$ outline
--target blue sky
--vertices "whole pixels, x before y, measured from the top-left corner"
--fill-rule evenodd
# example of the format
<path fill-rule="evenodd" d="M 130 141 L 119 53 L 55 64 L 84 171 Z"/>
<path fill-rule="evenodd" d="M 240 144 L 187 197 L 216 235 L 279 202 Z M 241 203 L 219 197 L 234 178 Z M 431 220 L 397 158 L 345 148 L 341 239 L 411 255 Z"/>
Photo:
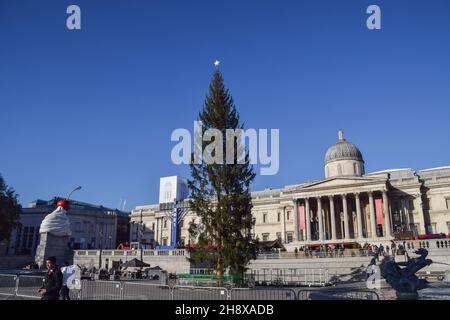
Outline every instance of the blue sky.
<path fill-rule="evenodd" d="M 337 140 L 337 130 L 342 127 L 347 138 L 362 150 L 368 172 L 391 168 L 410 167 L 416 169 L 450 165 L 450 107 L 450 0 L 369 1 L 359 0 L 324 1 L 214 0 L 165 1 L 107 0 L 39 1 L 0 0 L 0 173 L 19 194 L 23 205 L 36 198 L 48 199 L 56 195 L 64 195 L 77 185 L 84 187 L 75 197 L 80 200 L 118 208 L 121 199 L 127 199 L 127 210 L 136 205 L 158 202 L 159 176 L 177 175 L 189 176 L 188 166 L 173 166 L 169 155 L 174 144 L 169 136 L 176 127 L 191 130 L 204 101 L 213 70 L 213 60 L 220 59 L 222 71 L 246 128 L 280 128 L 280 170 L 276 176 L 257 176 L 252 189 L 274 188 L 323 177 L 323 159 L 327 148 Z M 71 4 L 80 5 L 82 14 L 82 31 L 69 31 L 66 27 L 66 7 Z M 366 27 L 366 8 L 371 4 L 380 5 L 382 13 L 382 30 L 369 31 Z"/>

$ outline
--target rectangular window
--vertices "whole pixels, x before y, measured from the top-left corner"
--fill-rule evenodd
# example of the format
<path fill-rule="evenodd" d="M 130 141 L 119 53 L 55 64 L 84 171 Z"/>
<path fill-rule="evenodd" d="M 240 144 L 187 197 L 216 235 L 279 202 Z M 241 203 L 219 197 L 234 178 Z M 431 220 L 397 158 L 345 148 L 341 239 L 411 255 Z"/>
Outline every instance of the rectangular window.
<path fill-rule="evenodd" d="M 409 200 L 409 209 L 410 211 L 414 211 L 414 200 L 410 199 L 412 200 Z"/>
<path fill-rule="evenodd" d="M 152 230 L 155 231 L 155 223 L 152 223 Z"/>
<path fill-rule="evenodd" d="M 281 220 L 281 214 L 279 211 L 277 214 L 277 221 L 280 222 Z"/>
<path fill-rule="evenodd" d="M 34 248 L 33 247 L 34 251 L 39 244 L 40 239 L 39 236 L 39 229 L 37 229 L 35 233 L 35 241 Z"/>
<path fill-rule="evenodd" d="M 446 198 L 446 203 L 447 209 L 450 209 L 450 198 Z"/>
<path fill-rule="evenodd" d="M 290 211 L 287 211 L 286 216 L 286 220 L 290 220 Z"/>
<path fill-rule="evenodd" d="M 436 226 L 437 228 L 436 223 L 431 223 L 431 230 L 432 234 L 436 234 L 437 232 L 436 228 Z"/>
<path fill-rule="evenodd" d="M 165 218 L 164 222 L 164 226 L 162 227 L 167 228 L 167 221 Z"/>
<path fill-rule="evenodd" d="M 19 253 L 20 243 L 23 231 L 23 228 L 20 224 L 17 228 L 16 235 L 15 249 L 15 253 L 17 254 Z"/>
<path fill-rule="evenodd" d="M 289 232 L 287 234 L 287 243 L 291 243 L 293 240 L 293 233 Z"/>
<path fill-rule="evenodd" d="M 263 223 L 266 223 L 267 221 L 267 213 L 263 213 Z"/>
<path fill-rule="evenodd" d="M 269 233 L 263 233 L 262 236 L 263 241 L 268 241 L 269 239 Z"/>
<path fill-rule="evenodd" d="M 26 246 L 28 238 L 29 231 L 29 227 L 24 227 L 23 237 L 22 240 L 22 244 L 21 248 L 24 249 L 26 249 Z"/>
<path fill-rule="evenodd" d="M 32 249 L 33 247 L 34 233 L 35 229 L 34 227 L 30 227 L 29 231 L 27 247 L 28 249 Z"/>

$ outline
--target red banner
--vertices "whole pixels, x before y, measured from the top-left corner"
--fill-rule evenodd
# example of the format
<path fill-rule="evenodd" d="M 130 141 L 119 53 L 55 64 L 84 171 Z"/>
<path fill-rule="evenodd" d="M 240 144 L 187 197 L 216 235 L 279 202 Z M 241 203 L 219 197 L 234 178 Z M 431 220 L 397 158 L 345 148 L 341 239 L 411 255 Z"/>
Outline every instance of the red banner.
<path fill-rule="evenodd" d="M 383 209 L 383 205 L 381 197 L 380 199 L 375 198 L 377 199 L 374 199 L 375 203 L 376 217 L 376 222 L 377 226 L 379 224 L 383 225 L 384 224 Z"/>
<path fill-rule="evenodd" d="M 300 206 L 299 204 L 298 210 L 300 218 L 299 221 L 300 230 L 305 230 L 305 208 L 303 204 L 301 204 Z"/>

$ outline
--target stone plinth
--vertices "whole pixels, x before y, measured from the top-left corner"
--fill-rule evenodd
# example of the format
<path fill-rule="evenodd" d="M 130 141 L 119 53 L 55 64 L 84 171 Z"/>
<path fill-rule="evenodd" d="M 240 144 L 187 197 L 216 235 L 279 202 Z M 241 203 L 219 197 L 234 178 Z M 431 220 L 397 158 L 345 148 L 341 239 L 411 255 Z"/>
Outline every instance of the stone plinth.
<path fill-rule="evenodd" d="M 427 288 L 418 291 L 418 295 L 420 300 L 450 300 L 450 284 L 445 282 L 439 282 L 435 283 L 431 283 Z"/>
<path fill-rule="evenodd" d="M 70 264 L 73 259 L 72 252 L 69 247 L 68 244 L 70 240 L 68 236 L 57 237 L 49 233 L 40 233 L 40 242 L 37 248 L 35 257 L 35 261 L 39 266 L 40 268 L 45 267 L 45 258 L 51 256 L 56 257 L 56 264 L 62 266 L 66 259 Z"/>

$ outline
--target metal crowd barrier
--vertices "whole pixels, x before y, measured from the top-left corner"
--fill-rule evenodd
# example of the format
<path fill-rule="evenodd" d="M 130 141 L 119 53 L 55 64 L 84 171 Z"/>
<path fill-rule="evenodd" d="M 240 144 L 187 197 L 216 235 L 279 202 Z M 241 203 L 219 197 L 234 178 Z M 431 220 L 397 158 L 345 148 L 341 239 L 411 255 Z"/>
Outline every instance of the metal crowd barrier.
<path fill-rule="evenodd" d="M 206 287 L 184 286 L 174 286 L 172 289 L 172 300 L 229 300 L 229 295 L 227 289 L 222 287 Z"/>
<path fill-rule="evenodd" d="M 316 290 L 300 289 L 297 294 L 297 299 L 300 300 L 379 300 L 379 296 L 377 292 L 369 290 Z"/>
<path fill-rule="evenodd" d="M 94 281 L 87 280 L 83 280 L 82 283 L 81 296 L 81 300 L 123 300 L 122 291 L 122 286 L 120 282 L 112 281 L 102 281 L 98 280 Z"/>
<path fill-rule="evenodd" d="M 16 293 L 16 295 L 20 297 L 40 299 L 42 297 L 38 294 L 37 290 L 43 286 L 44 278 L 43 276 L 36 276 L 20 275 L 18 278 L 17 288 Z"/>
<path fill-rule="evenodd" d="M 15 295 L 16 291 L 16 286 L 17 276 L 13 275 L 0 275 L 0 295 Z"/>
<path fill-rule="evenodd" d="M 143 283 L 137 282 L 125 282 L 122 284 L 123 292 L 123 300 L 167 300 L 171 299 L 172 293 L 171 289 L 168 285 L 152 284 Z"/>
<path fill-rule="evenodd" d="M 297 291 L 290 288 L 233 288 L 229 290 L 223 287 L 172 286 L 141 282 L 98 281 L 82 280 L 80 290 L 70 290 L 70 298 L 74 300 L 380 300 L 377 291 L 363 290 L 341 290 L 333 288 L 301 289 Z M 0 275 L 0 295 L 14 296 L 35 299 L 41 298 L 36 291 L 42 286 L 44 277 L 40 276 L 14 275 Z"/>
<path fill-rule="evenodd" d="M 230 299 L 233 300 L 296 300 L 296 295 L 294 289 L 259 289 L 237 288 L 233 288 L 230 293 Z"/>
<path fill-rule="evenodd" d="M 298 268 L 278 269 L 272 268 L 274 269 L 264 269 L 252 270 L 251 274 L 254 278 L 255 283 L 262 285 L 294 286 L 325 286 L 330 284 L 329 270 L 325 269 L 317 269 L 309 268 L 302 269 Z"/>

